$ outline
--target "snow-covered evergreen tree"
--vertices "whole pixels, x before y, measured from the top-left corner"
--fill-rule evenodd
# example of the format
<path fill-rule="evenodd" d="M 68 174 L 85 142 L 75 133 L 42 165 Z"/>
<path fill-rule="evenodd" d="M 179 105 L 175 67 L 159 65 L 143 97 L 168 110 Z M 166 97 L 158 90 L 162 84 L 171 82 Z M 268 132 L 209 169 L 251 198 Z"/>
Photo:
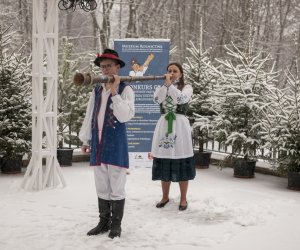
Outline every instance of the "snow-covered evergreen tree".
<path fill-rule="evenodd" d="M 186 58 L 187 62 L 183 64 L 186 82 L 187 82 L 193 86 L 193 94 L 192 99 L 189 104 L 189 111 L 188 116 L 190 116 L 190 119 L 194 120 L 193 126 L 193 130 L 194 136 L 198 139 L 199 147 L 199 151 L 202 152 L 203 150 L 203 145 L 209 138 L 211 127 L 211 122 L 213 117 L 216 113 L 213 108 L 214 100 L 214 96 L 211 94 L 215 84 L 216 84 L 218 75 L 217 75 L 209 57 L 209 49 L 203 52 L 201 46 L 197 47 L 190 41 L 190 47 L 186 49 L 190 52 L 190 56 Z"/>
<path fill-rule="evenodd" d="M 24 154 L 30 152 L 31 138 L 31 78 L 30 74 L 31 70 L 30 58 L 23 57 L 22 52 L 23 47 L 17 51 L 10 51 L 9 44 L 13 35 L 8 28 L 2 28 L 0 25 L 0 90 L 1 94 L 0 103 L 0 152 L 6 159 L 15 159 Z"/>
<path fill-rule="evenodd" d="M 268 118 L 263 125 L 268 147 L 278 152 L 278 156 L 274 159 L 271 154 L 270 159 L 276 164 L 277 169 L 280 173 L 295 172 L 300 173 L 300 81 L 298 76 L 294 76 L 289 71 L 287 74 L 287 87 L 282 90 L 278 89 L 275 91 L 270 91 L 268 97 L 271 105 L 268 105 L 267 114 Z"/>
<path fill-rule="evenodd" d="M 77 141 L 76 136 L 79 132 L 80 127 L 83 121 L 84 116 L 88 99 L 88 94 L 91 88 L 85 87 L 79 87 L 73 84 L 73 77 L 78 66 L 80 58 L 73 59 L 75 55 L 73 55 L 73 45 L 65 36 L 62 43 L 63 51 L 61 64 L 59 68 L 58 96 L 58 135 L 59 147 L 62 148 L 65 142 L 69 142 L 69 147 L 71 147 L 72 141 Z"/>
<path fill-rule="evenodd" d="M 263 110 L 267 106 L 266 97 L 268 90 L 274 88 L 273 84 L 276 76 L 272 69 L 268 70 L 265 67 L 266 63 L 270 58 L 261 58 L 261 54 L 245 53 L 241 52 L 234 44 L 232 48 L 226 47 L 229 58 L 225 60 L 217 60 L 223 66 L 219 76 L 223 79 L 222 83 L 215 88 L 215 95 L 219 97 L 215 99 L 218 101 L 216 108 L 219 112 L 219 114 L 214 121 L 214 137 L 220 144 L 232 146 L 232 154 L 239 154 L 245 159 L 251 159 L 256 158 L 257 150 L 262 144 L 262 124 L 265 118 Z"/>

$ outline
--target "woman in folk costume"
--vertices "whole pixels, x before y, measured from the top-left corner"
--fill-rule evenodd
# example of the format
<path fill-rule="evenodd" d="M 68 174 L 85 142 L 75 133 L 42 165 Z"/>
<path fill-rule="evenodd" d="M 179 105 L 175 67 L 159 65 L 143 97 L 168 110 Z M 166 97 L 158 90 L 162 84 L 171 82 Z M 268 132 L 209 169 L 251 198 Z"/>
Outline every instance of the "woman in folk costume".
<path fill-rule="evenodd" d="M 157 123 L 154 133 L 152 144 L 153 167 L 152 168 L 152 180 L 161 180 L 162 192 L 163 194 L 160 202 L 156 204 L 156 208 L 163 208 L 169 201 L 169 192 L 171 182 L 179 182 L 181 196 L 179 206 L 180 211 L 186 210 L 188 205 L 186 196 L 188 188 L 188 181 L 195 178 L 195 164 L 194 157 L 190 124 L 186 116 L 187 108 L 193 92 L 192 86 L 184 83 L 184 79 L 182 66 L 177 63 L 170 63 L 167 68 L 166 80 L 164 84 L 156 89 L 154 95 L 154 99 L 160 106 L 161 112 L 161 116 Z"/>
<path fill-rule="evenodd" d="M 79 137 L 83 143 L 82 150 L 85 153 L 90 152 L 90 165 L 94 167 L 94 173 L 95 183 L 98 199 L 98 204 L 100 221 L 97 226 L 89 231 L 87 235 L 97 235 L 109 231 L 109 238 L 120 237 L 121 233 L 121 223 L 123 216 L 125 201 L 125 194 L 126 172 L 129 166 L 128 147 L 125 122 L 129 121 L 134 115 L 134 93 L 131 87 L 120 81 L 120 77 L 117 75 L 120 68 L 126 65 L 118 56 L 116 51 L 109 49 L 105 49 L 103 54 L 97 56 L 94 63 L 101 68 L 103 75 L 109 75 L 114 76 L 114 82 L 97 85 L 92 92 L 89 101 L 84 121 L 80 132 Z"/>

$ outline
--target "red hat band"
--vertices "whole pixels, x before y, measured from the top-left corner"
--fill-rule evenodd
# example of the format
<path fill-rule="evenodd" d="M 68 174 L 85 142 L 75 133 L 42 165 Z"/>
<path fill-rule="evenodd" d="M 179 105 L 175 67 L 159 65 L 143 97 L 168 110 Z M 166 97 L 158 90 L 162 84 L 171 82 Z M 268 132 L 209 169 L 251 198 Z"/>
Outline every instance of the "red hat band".
<path fill-rule="evenodd" d="M 99 58 L 108 58 L 116 60 L 120 60 L 119 59 L 116 55 L 105 53 L 107 54 L 101 54 L 100 56 L 98 55 Z"/>

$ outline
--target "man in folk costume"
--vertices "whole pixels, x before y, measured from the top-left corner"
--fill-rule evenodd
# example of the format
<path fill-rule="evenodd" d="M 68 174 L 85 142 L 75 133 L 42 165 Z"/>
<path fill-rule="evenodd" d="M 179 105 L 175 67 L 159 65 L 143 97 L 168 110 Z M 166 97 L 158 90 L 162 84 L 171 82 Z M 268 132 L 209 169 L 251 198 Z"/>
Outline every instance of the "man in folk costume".
<path fill-rule="evenodd" d="M 101 68 L 103 75 L 109 75 L 114 77 L 114 81 L 99 85 L 94 88 L 91 94 L 88 104 L 86 114 L 79 136 L 80 139 L 83 143 L 82 152 L 86 153 L 90 153 L 90 165 L 94 167 L 94 172 L 95 184 L 98 197 L 98 204 L 100 221 L 97 226 L 89 231 L 86 235 L 95 235 L 104 233 L 110 231 L 108 236 L 111 238 L 120 237 L 121 233 L 121 223 L 123 216 L 125 201 L 125 194 L 126 172 L 129 166 L 128 147 L 125 122 L 129 121 L 134 115 L 134 93 L 131 87 L 120 81 L 118 74 L 120 68 L 124 67 L 125 63 L 120 59 L 116 51 L 109 49 L 105 49 L 103 54 L 97 56 L 94 63 Z"/>

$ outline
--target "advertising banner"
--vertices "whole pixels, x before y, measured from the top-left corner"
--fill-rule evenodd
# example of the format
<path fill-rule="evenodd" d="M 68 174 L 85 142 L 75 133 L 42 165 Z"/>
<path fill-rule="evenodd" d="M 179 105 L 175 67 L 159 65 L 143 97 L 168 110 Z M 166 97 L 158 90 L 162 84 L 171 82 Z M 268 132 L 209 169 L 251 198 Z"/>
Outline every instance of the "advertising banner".
<path fill-rule="evenodd" d="M 135 115 L 133 119 L 127 123 L 127 129 L 128 143 L 131 161 L 136 166 L 150 166 L 151 162 L 152 162 L 149 156 L 151 150 L 152 138 L 156 123 L 160 115 L 159 105 L 153 101 L 153 95 L 156 87 L 163 84 L 163 80 L 150 80 L 130 83 L 135 93 Z M 169 53 L 170 39 L 133 39 L 118 39 L 114 40 L 114 49 L 118 52 L 119 56 L 126 64 L 120 71 L 118 75 L 125 76 L 163 76 L 166 72 L 166 68 L 169 62 Z"/>

